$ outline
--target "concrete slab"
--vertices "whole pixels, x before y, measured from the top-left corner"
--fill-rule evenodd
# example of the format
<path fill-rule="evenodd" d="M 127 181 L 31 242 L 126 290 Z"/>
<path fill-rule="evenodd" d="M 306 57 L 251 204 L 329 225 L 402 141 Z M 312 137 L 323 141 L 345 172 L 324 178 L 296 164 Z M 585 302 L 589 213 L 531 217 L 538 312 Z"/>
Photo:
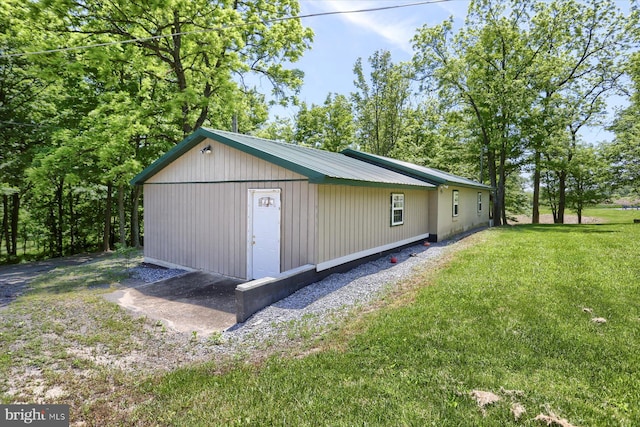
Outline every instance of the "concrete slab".
<path fill-rule="evenodd" d="M 244 281 L 209 273 L 201 272 L 192 272 L 184 275 L 170 278 L 162 281 L 126 288 L 106 295 L 107 299 L 114 302 L 131 311 L 161 321 L 170 327 L 181 332 L 189 333 L 195 331 L 200 335 L 208 335 L 214 332 L 224 330 L 236 323 L 236 309 L 235 288 Z"/>

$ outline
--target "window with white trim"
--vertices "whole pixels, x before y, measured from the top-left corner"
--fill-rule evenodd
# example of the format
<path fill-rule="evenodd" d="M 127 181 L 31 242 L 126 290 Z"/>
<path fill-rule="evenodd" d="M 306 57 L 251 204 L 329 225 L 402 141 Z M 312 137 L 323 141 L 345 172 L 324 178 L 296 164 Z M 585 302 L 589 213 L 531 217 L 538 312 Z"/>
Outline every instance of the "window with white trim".
<path fill-rule="evenodd" d="M 404 221 L 404 193 L 391 193 L 391 226 L 403 225 Z"/>
<path fill-rule="evenodd" d="M 457 190 L 453 190 L 452 193 L 452 216 L 456 218 L 459 214 L 459 191 Z"/>
<path fill-rule="evenodd" d="M 483 193 L 479 192 L 477 194 L 477 209 L 478 213 L 481 213 L 482 211 L 482 194 Z"/>

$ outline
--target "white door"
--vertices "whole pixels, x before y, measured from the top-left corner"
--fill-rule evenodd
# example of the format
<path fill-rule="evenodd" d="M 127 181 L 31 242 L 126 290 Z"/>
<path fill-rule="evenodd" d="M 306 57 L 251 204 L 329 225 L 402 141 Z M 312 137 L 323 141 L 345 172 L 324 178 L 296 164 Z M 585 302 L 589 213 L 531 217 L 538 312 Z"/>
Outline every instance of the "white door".
<path fill-rule="evenodd" d="M 267 190 L 257 189 L 249 189 L 248 230 L 248 279 L 256 279 L 266 277 L 272 277 L 280 273 L 280 230 L 281 214 L 280 189 L 271 189 Z"/>

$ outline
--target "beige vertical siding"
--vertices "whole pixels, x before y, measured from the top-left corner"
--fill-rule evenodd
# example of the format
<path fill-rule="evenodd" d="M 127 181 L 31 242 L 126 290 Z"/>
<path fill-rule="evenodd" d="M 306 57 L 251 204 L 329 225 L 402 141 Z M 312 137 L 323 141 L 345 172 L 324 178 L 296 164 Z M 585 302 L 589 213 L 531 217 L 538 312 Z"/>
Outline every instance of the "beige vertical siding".
<path fill-rule="evenodd" d="M 328 185 L 320 185 L 318 191 L 318 263 L 324 262 L 408 239 L 428 233 L 428 199 L 430 191 L 423 190 L 403 189 L 395 190 L 380 188 Z M 404 225 L 391 226 L 391 216 L 390 199 L 391 193 L 405 193 Z"/>
<path fill-rule="evenodd" d="M 486 226 L 489 222 L 489 191 L 463 187 L 456 187 L 450 184 L 447 188 L 440 187 L 438 190 L 438 200 L 437 207 L 438 213 L 437 238 L 440 241 L 459 233 L 481 226 Z M 458 190 L 459 194 L 459 216 L 453 217 L 453 190 Z M 478 192 L 482 192 L 482 211 L 478 212 L 477 205 L 477 196 Z"/>
<path fill-rule="evenodd" d="M 280 188 L 282 208 L 281 239 L 281 272 L 307 264 L 315 264 L 315 234 L 313 217 L 316 209 L 316 188 L 303 181 L 291 182 L 274 182 L 178 184 L 153 184 L 144 186 L 145 223 L 145 236 L 144 253 L 145 257 L 180 266 L 214 272 L 238 278 L 246 278 L 247 266 L 247 201 L 249 188 Z"/>
<path fill-rule="evenodd" d="M 303 176 L 215 141 L 209 139 L 205 140 L 181 156 L 148 180 L 147 183 L 205 182 L 264 180 L 307 179 Z M 212 145 L 212 154 L 201 154 L 200 150 L 207 145 Z"/>
<path fill-rule="evenodd" d="M 483 211 L 477 212 L 477 190 L 451 186 L 433 191 L 418 189 L 391 189 L 350 186 L 309 184 L 305 177 L 212 140 L 205 140 L 152 177 L 144 184 L 145 226 L 145 257 L 165 263 L 209 271 L 240 278 L 247 278 L 247 202 L 249 189 L 264 189 L 279 188 L 281 192 L 281 272 L 307 264 L 328 263 L 355 254 L 419 237 L 428 233 L 437 234 L 439 240 L 480 225 L 486 225 L 489 220 L 489 191 L 483 191 Z M 390 198 L 392 193 L 405 193 L 404 225 L 391 226 Z M 452 213 L 452 192 L 455 188 L 460 192 L 460 216 L 453 218 Z M 210 143 L 213 154 L 201 154 L 200 150 Z"/>
<path fill-rule="evenodd" d="M 308 184 L 305 177 L 221 144 L 208 140 L 188 152 L 147 181 L 144 186 L 145 225 L 145 257 L 165 263 L 213 272 L 240 278 L 246 278 L 247 266 L 247 204 L 249 189 L 281 189 L 282 218 L 281 223 L 281 271 L 316 263 L 315 219 L 317 207 L 317 186 Z M 213 153 L 209 155 L 200 154 L 200 149 L 207 144 L 212 144 Z"/>

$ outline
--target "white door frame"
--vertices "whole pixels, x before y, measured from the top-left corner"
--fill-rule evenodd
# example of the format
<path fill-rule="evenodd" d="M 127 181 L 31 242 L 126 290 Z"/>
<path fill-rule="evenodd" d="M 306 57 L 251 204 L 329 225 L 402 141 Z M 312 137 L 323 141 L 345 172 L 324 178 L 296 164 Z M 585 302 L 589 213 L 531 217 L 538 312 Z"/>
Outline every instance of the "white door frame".
<path fill-rule="evenodd" d="M 253 207 L 255 193 L 256 194 L 262 193 L 267 194 L 277 193 L 280 205 L 281 206 L 281 188 L 270 188 L 268 189 L 248 189 L 247 208 L 247 279 L 253 279 L 253 269 L 254 265 L 253 261 L 254 233 L 253 227 L 254 225 L 254 205 Z M 281 217 L 278 225 L 280 229 L 279 234 L 281 233 Z M 278 248 L 279 258 L 281 257 L 280 248 Z"/>

